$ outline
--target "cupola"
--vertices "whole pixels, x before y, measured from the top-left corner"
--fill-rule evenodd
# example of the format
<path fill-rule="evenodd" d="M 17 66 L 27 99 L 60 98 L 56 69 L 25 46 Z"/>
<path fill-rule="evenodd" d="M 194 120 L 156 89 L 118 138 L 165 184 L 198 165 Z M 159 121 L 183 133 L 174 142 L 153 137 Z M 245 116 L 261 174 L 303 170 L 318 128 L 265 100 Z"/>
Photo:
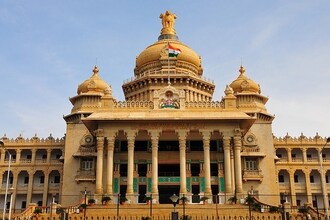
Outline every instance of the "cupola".
<path fill-rule="evenodd" d="M 241 65 L 239 70 L 240 74 L 237 79 L 233 81 L 230 85 L 231 88 L 233 89 L 234 93 L 256 93 L 260 94 L 261 92 L 259 84 L 258 84 L 246 76 L 244 67 Z"/>
<path fill-rule="evenodd" d="M 93 73 L 93 74 L 90 78 L 86 80 L 78 86 L 77 93 L 78 95 L 83 94 L 88 94 L 99 93 L 103 94 L 107 93 L 111 93 L 111 88 L 105 81 L 101 79 L 98 73 L 99 73 L 99 70 L 97 66 L 94 66 Z"/>

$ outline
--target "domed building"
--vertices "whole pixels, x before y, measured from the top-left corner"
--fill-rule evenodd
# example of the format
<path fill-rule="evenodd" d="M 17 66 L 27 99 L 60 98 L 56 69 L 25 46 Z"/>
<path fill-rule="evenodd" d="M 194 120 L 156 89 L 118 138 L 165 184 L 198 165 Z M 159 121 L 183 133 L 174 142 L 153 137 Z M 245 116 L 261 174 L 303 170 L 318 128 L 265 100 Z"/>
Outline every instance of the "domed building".
<path fill-rule="evenodd" d="M 242 199 L 252 187 L 255 194 L 279 194 L 279 186 L 272 181 L 276 179 L 271 124 L 274 117 L 265 108 L 267 98 L 260 93 L 259 85 L 245 76 L 245 69 L 241 67 L 239 77 L 224 89 L 225 94 L 222 100 L 213 101 L 214 83 L 203 76 L 201 57 L 190 47 L 179 40 L 174 27 L 176 15 L 168 11 L 160 16 L 163 26 L 157 41 L 146 48 L 137 56 L 133 79 L 125 81 L 122 87 L 126 101 L 118 101 L 112 96 L 110 88 L 100 77 L 96 66 L 93 76 L 78 87 L 78 95 L 70 99 L 73 105 L 71 114 L 65 116 L 67 127 L 63 172 L 62 203 L 68 205 L 77 202 L 79 198 L 65 197 L 65 195 L 79 195 L 86 187 L 88 194 L 99 200 L 104 195 L 109 195 L 116 201 L 119 194 L 126 197 L 130 203 L 142 203 L 146 196 L 151 196 L 156 203 L 170 203 L 169 196 L 173 194 L 188 197 L 192 203 L 199 203 L 200 196 L 207 196 L 210 201 L 226 202 L 232 195 Z M 278 197 L 261 197 L 263 203 L 278 204 Z M 267 164 L 267 171 L 260 168 Z"/>
<path fill-rule="evenodd" d="M 327 215 L 330 168 L 330 149 L 324 148 L 330 140 L 319 136 L 308 138 L 303 135 L 297 138 L 286 136 L 282 138 L 273 137 L 272 130 L 273 115 L 266 110 L 268 98 L 261 93 L 260 85 L 248 77 L 250 73 L 241 65 L 235 78 L 223 89 L 224 93 L 222 100 L 212 100 L 215 87 L 213 81 L 206 78 L 203 70 L 201 57 L 189 46 L 180 41 L 175 29 L 176 14 L 167 11 L 160 15 L 162 28 L 157 41 L 146 47 L 136 58 L 136 62 L 132 78 L 126 80 L 122 86 L 125 100 L 121 101 L 115 99 L 112 94 L 111 86 L 100 77 L 106 74 L 96 66 L 92 70 L 91 76 L 78 86 L 76 95 L 69 99 L 73 106 L 70 113 L 64 116 L 66 123 L 66 136 L 61 139 L 55 139 L 51 136 L 45 139 L 36 136 L 30 139 L 24 139 L 21 135 L 15 139 L 10 139 L 5 136 L 1 137 L 0 145 L 6 146 L 0 150 L 0 180 L 3 186 L 0 191 L 0 207 L 10 209 L 10 203 L 7 197 L 9 187 L 13 198 L 11 207 L 15 210 L 25 210 L 29 204 L 36 204 L 42 208 L 58 202 L 64 207 L 75 207 L 86 202 L 87 197 L 98 204 L 102 203 L 102 198 L 110 197 L 112 203 L 119 204 L 120 198 L 126 198 L 130 204 L 145 203 L 147 197 L 152 199 L 152 204 L 162 204 L 171 203 L 170 196 L 174 194 L 187 198 L 190 204 L 201 203 L 201 198 L 206 199 L 208 203 L 223 204 L 236 200 L 243 204 L 247 195 L 253 195 L 262 206 L 277 206 L 281 203 L 288 210 L 294 210 L 298 207 L 306 205 L 324 209 Z M 8 164 L 12 169 L 8 172 L 7 168 Z M 21 215 L 24 219 L 30 217 Z"/>

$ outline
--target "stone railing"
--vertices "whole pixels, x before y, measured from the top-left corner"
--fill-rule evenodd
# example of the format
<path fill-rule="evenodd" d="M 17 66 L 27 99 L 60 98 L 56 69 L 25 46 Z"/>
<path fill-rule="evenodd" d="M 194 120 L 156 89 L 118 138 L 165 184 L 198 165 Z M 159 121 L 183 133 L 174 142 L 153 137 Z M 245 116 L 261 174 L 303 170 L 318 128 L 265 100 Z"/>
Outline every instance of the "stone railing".
<path fill-rule="evenodd" d="M 129 108 L 140 109 L 153 109 L 154 106 L 152 101 L 119 101 L 115 102 L 114 108 L 119 109 L 125 109 Z"/>
<path fill-rule="evenodd" d="M 173 70 L 175 71 L 172 70 L 168 71 L 153 71 L 145 72 L 134 77 L 131 77 L 125 80 L 124 80 L 123 84 L 127 84 L 135 80 L 137 80 L 146 77 L 158 75 L 162 75 L 166 76 L 170 74 L 174 74 L 177 76 L 191 76 L 191 77 L 200 79 L 207 82 L 211 84 L 214 84 L 214 80 L 212 80 L 203 76 L 200 76 L 193 73 L 183 71 Z"/>
<path fill-rule="evenodd" d="M 202 101 L 198 102 L 186 102 L 185 104 L 185 108 L 188 109 L 204 109 L 202 108 L 207 109 L 205 108 L 212 109 L 224 109 L 224 103 L 219 101 L 209 101 L 211 102 L 203 101 L 205 102 Z"/>

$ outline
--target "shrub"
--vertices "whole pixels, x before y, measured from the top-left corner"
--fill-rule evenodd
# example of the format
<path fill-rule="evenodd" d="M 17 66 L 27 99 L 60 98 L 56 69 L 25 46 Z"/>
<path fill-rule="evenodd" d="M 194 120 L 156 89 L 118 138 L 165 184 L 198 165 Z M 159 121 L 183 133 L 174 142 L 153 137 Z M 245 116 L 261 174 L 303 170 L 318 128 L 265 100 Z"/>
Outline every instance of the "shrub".
<path fill-rule="evenodd" d="M 37 214 L 38 214 L 42 213 L 42 209 L 40 208 L 35 208 L 34 212 L 32 213 Z"/>
<path fill-rule="evenodd" d="M 95 203 L 95 199 L 91 199 L 93 198 L 89 199 L 88 200 L 88 204 L 94 204 Z"/>
<path fill-rule="evenodd" d="M 106 203 L 112 200 L 111 199 L 109 196 L 103 196 L 102 199 L 102 204 Z"/>

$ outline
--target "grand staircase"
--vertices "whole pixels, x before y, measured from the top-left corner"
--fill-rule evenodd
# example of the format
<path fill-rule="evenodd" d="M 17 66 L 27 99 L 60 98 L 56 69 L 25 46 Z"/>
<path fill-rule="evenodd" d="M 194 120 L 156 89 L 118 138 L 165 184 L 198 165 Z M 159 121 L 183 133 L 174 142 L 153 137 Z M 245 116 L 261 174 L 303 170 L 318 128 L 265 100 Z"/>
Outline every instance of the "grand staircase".
<path fill-rule="evenodd" d="M 153 217 L 149 219 L 169 220 L 173 219 L 171 215 L 174 210 L 173 204 L 126 204 L 122 205 L 112 204 L 107 205 L 97 205 L 87 206 L 86 212 L 83 208 L 79 210 L 77 207 L 72 207 L 61 209 L 53 209 L 52 213 L 46 210 L 36 216 L 31 209 L 29 215 L 27 209 L 24 216 L 19 214 L 15 216 L 18 219 L 29 219 L 33 216 L 33 219 L 40 219 L 44 220 L 49 219 L 53 220 L 57 219 L 88 220 L 133 220 L 148 219 L 147 217 Z M 253 211 L 249 212 L 249 206 L 242 204 L 184 204 L 177 204 L 174 211 L 178 212 L 179 220 L 184 215 L 188 216 L 191 220 L 213 219 L 230 220 L 253 220 L 262 219 L 281 220 L 281 213 L 271 213 L 266 210 L 261 211 Z M 63 210 L 63 212 L 59 214 L 59 210 Z"/>

